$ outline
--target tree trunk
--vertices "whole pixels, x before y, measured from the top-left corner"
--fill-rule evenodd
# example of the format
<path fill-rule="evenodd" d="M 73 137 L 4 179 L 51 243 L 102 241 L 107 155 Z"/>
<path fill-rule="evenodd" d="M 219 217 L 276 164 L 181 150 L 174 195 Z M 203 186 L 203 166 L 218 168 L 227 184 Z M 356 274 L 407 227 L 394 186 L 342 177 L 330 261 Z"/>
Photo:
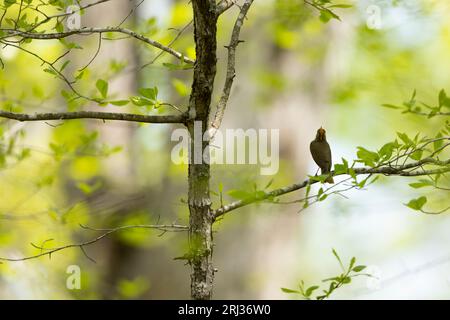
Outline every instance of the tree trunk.
<path fill-rule="evenodd" d="M 189 184 L 188 198 L 190 214 L 190 231 L 189 235 L 190 253 L 188 257 L 192 269 L 191 276 L 191 298 L 201 300 L 210 299 L 212 295 L 214 272 L 212 261 L 212 253 L 213 247 L 212 230 L 213 216 L 210 209 L 211 203 L 209 191 L 210 171 L 210 166 L 202 160 L 202 150 L 209 148 L 209 141 L 203 141 L 202 137 L 207 128 L 211 99 L 216 71 L 216 21 L 216 5 L 214 0 L 192 0 L 194 16 L 194 35 L 196 47 L 196 61 L 189 105 L 190 120 L 187 124 L 191 139 L 190 146 L 190 160 L 188 176 Z M 201 136 L 198 130 L 201 122 Z M 194 127 L 198 128 L 195 136 Z M 199 145 L 203 146 L 200 151 Z"/>

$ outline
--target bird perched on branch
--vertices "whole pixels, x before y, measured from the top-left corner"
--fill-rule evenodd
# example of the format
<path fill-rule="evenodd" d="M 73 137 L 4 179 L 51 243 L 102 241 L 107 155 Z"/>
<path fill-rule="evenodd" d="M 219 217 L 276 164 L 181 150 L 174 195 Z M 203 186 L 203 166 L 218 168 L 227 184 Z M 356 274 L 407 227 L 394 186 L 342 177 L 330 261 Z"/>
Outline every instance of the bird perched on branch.
<path fill-rule="evenodd" d="M 331 151 L 330 147 L 326 139 L 326 131 L 322 127 L 317 130 L 316 138 L 311 142 L 310 147 L 310 151 L 314 160 L 321 170 L 321 175 L 330 174 L 325 181 L 325 182 L 330 183 L 334 183 L 333 178 L 330 173 L 332 164 L 332 160 Z"/>

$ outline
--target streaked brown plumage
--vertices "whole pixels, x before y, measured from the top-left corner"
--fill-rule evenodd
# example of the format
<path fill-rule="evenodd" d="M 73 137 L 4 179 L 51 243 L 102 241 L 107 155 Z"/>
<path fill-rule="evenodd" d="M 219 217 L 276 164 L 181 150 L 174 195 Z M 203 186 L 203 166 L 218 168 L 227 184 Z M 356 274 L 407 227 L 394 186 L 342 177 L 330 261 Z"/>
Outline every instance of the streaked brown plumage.
<path fill-rule="evenodd" d="M 310 147 L 310 151 L 314 160 L 321 170 L 322 175 L 330 173 L 332 165 L 332 161 L 331 150 L 329 145 L 326 139 L 326 131 L 322 127 L 317 130 L 316 138 L 311 142 Z M 335 183 L 331 175 L 324 181 L 330 183 Z"/>

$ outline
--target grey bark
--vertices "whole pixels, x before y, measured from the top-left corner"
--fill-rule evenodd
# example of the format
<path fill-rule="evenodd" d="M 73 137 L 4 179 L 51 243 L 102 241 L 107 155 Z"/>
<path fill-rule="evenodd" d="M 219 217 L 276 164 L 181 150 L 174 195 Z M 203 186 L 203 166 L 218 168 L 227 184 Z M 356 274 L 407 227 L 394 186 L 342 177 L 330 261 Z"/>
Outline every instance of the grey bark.
<path fill-rule="evenodd" d="M 209 191 L 210 171 L 209 163 L 194 164 L 194 121 L 202 121 L 202 135 L 207 130 L 211 99 L 216 71 L 216 44 L 216 5 L 214 0 L 193 0 L 194 26 L 194 36 L 197 54 L 189 106 L 190 119 L 187 125 L 191 137 L 190 150 L 190 160 L 188 176 L 189 184 L 188 198 L 190 214 L 190 229 L 189 236 L 190 248 L 189 261 L 192 268 L 191 275 L 191 298 L 201 300 L 210 299 L 212 295 L 214 272 L 212 262 L 213 241 L 212 232 L 213 215 L 211 211 L 211 203 Z M 209 142 L 205 140 L 202 144 L 202 150 L 208 147 Z"/>

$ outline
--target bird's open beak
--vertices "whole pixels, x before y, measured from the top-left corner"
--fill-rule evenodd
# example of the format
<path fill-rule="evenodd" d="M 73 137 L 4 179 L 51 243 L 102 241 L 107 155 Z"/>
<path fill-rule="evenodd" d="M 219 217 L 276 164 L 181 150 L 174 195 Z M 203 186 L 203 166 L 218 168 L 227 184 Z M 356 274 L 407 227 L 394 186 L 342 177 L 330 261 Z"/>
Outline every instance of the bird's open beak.
<path fill-rule="evenodd" d="M 323 126 L 321 126 L 318 131 L 318 135 L 320 140 L 324 140 L 326 131 L 324 131 L 326 130 L 321 127 Z"/>

